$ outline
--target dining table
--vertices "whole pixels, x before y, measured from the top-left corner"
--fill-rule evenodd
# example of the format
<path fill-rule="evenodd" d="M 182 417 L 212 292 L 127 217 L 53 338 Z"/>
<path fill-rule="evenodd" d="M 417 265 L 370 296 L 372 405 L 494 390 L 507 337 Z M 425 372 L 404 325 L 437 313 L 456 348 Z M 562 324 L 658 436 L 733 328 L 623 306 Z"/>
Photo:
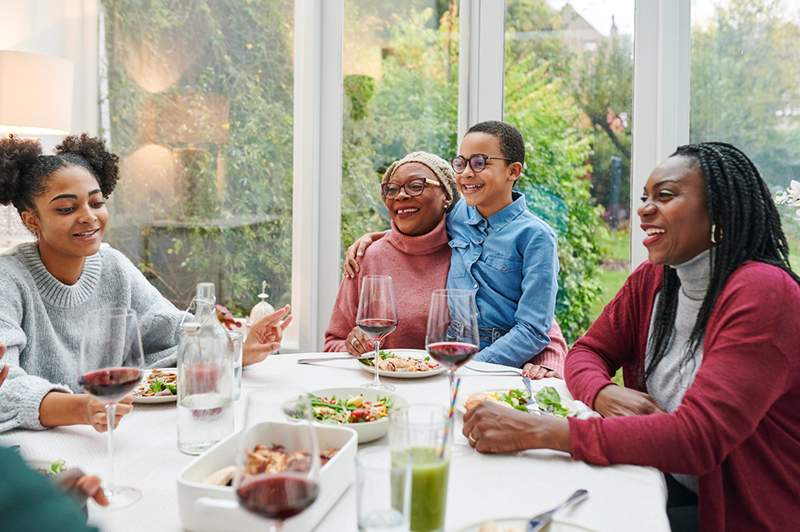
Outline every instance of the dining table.
<path fill-rule="evenodd" d="M 598 466 L 574 460 L 567 453 L 549 450 L 535 450 L 503 455 L 482 454 L 471 448 L 461 433 L 461 415 L 457 413 L 450 467 L 445 529 L 454 532 L 480 521 L 510 517 L 530 517 L 557 505 L 578 489 L 589 490 L 588 500 L 558 514 L 550 530 L 623 531 L 670 531 L 665 511 L 667 492 L 663 473 L 653 468 L 629 465 Z M 196 457 L 183 454 L 177 449 L 177 418 L 175 402 L 160 404 L 137 404 L 113 433 L 116 482 L 140 488 L 143 498 L 128 508 L 109 510 L 89 502 L 89 521 L 103 530 L 111 532 L 172 532 L 184 530 L 178 512 L 177 476 Z M 243 395 L 253 390 L 268 390 L 279 396 L 299 384 L 309 391 L 325 388 L 361 386 L 372 377 L 356 360 L 323 360 L 300 364 L 299 360 L 331 357 L 332 353 L 275 354 L 243 371 Z M 15 430 L 0 434 L 0 446 L 17 446 L 26 460 L 53 461 L 59 459 L 90 474 L 105 476 L 108 462 L 106 436 L 87 426 L 68 426 L 41 431 Z M 523 388 L 518 369 L 472 361 L 459 370 L 462 398 L 483 390 Z M 384 379 L 395 387 L 394 392 L 413 404 L 421 403 L 449 405 L 450 395 L 447 377 L 444 373 L 419 379 Z M 344 532 L 358 530 L 355 489 L 352 484 L 319 522 L 314 530 Z M 563 398 L 572 399 L 563 380 L 551 378 L 533 382 L 534 389 L 544 386 L 554 386 Z M 235 402 L 237 428 L 243 421 L 243 400 Z M 386 437 L 358 447 L 388 444 Z"/>

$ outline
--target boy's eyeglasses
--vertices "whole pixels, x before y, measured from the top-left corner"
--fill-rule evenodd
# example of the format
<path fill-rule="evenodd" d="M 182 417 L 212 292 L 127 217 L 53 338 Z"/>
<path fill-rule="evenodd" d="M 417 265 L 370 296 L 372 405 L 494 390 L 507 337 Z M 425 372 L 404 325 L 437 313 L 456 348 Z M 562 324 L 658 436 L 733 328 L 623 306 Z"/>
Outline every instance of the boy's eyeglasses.
<path fill-rule="evenodd" d="M 500 157 L 495 157 L 484 154 L 474 154 L 467 158 L 459 155 L 452 159 L 451 163 L 453 170 L 457 173 L 462 173 L 466 168 L 468 163 L 471 168 L 472 168 L 473 172 L 478 173 L 484 170 L 486 167 L 488 160 L 496 159 L 511 162 L 511 159 Z"/>
<path fill-rule="evenodd" d="M 426 184 L 432 186 L 441 186 L 441 184 L 437 181 L 426 178 L 417 178 L 419 179 L 414 179 L 402 185 L 390 182 L 384 183 L 381 186 L 381 191 L 383 196 L 390 199 L 396 198 L 399 194 L 401 190 L 405 190 L 406 195 L 413 197 L 421 195 L 425 188 Z"/>

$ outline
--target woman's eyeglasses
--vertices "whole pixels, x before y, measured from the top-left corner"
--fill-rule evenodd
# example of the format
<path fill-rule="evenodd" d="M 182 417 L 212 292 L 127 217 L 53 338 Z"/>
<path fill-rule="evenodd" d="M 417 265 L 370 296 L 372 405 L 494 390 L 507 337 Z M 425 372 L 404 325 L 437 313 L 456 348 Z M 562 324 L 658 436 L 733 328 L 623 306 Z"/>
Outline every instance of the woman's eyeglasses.
<path fill-rule="evenodd" d="M 486 167 L 488 160 L 496 159 L 511 162 L 511 159 L 500 157 L 489 156 L 485 154 L 474 154 L 467 158 L 459 155 L 452 159 L 451 163 L 453 170 L 457 173 L 462 173 L 466 168 L 468 164 L 472 168 L 473 172 L 478 173 L 484 170 Z"/>
<path fill-rule="evenodd" d="M 381 184 L 381 191 L 383 196 L 389 199 L 397 198 L 402 188 L 408 196 L 413 197 L 421 195 L 425 188 L 426 184 L 432 186 L 441 186 L 441 184 L 437 181 L 425 178 L 417 178 L 419 179 L 414 179 L 402 185 L 398 185 L 397 183 L 388 182 Z"/>

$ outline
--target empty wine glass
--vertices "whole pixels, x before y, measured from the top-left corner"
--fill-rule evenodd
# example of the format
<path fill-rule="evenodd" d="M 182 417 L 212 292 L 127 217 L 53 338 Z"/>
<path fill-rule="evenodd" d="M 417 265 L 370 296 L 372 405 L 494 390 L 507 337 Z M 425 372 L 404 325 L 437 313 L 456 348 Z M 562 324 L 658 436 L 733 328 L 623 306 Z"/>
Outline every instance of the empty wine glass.
<path fill-rule="evenodd" d="M 426 341 L 426 349 L 432 358 L 447 368 L 450 387 L 450 407 L 448 412 L 449 422 L 447 438 L 453 427 L 453 418 L 460 380 L 456 375 L 456 370 L 472 358 L 479 350 L 479 332 L 477 320 L 477 308 L 474 291 L 459 289 L 437 289 L 432 294 L 427 326 Z"/>
<path fill-rule="evenodd" d="M 364 385 L 369 388 L 374 388 L 388 390 L 393 390 L 394 386 L 380 382 L 379 374 L 379 353 L 381 340 L 396 329 L 398 323 L 397 312 L 391 276 L 386 275 L 366 275 L 362 280 L 356 323 L 360 330 L 366 334 L 370 339 L 374 349 L 373 363 L 375 368 L 373 381 Z"/>
<path fill-rule="evenodd" d="M 244 429 L 240 437 L 235 485 L 236 495 L 240 505 L 249 512 L 272 520 L 272 530 L 280 531 L 284 521 L 301 513 L 310 507 L 319 496 L 319 483 L 320 455 L 316 432 L 313 426 L 310 401 L 307 393 L 294 394 L 290 406 L 280 403 L 273 392 L 259 391 L 249 391 L 245 398 L 245 418 Z M 269 449 L 288 452 L 286 471 L 267 471 L 265 462 L 254 459 L 255 451 Z M 270 419 L 281 419 L 281 410 L 291 409 L 293 418 L 299 421 L 288 427 L 282 425 L 280 431 L 275 431 Z"/>
<path fill-rule="evenodd" d="M 141 498 L 141 491 L 133 487 L 116 485 L 114 471 L 113 444 L 113 436 L 117 402 L 136 388 L 142 378 L 143 353 L 136 311 L 123 307 L 114 307 L 96 310 L 89 313 L 85 319 L 79 355 L 80 385 L 89 393 L 104 404 L 107 419 L 109 472 L 104 490 L 109 502 L 109 507 L 118 508 L 131 505 Z"/>

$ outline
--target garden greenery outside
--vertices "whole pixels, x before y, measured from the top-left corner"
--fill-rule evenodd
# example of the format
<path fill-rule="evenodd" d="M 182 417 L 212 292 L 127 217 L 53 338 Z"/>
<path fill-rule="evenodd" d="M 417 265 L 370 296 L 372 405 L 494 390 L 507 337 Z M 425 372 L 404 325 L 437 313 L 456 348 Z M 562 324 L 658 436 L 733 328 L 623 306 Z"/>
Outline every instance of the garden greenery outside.
<path fill-rule="evenodd" d="M 114 196 L 114 219 L 109 241 L 133 259 L 164 295 L 179 305 L 188 303 L 197 280 L 216 281 L 220 302 L 243 314 L 254 304 L 262 280 L 266 280 L 273 304 L 289 303 L 291 291 L 292 182 L 293 2 L 289 0 L 103 0 L 107 66 L 107 130 L 113 150 L 121 156 L 123 178 Z M 550 224 L 558 235 L 560 270 L 556 316 L 569 342 L 581 335 L 627 277 L 630 252 L 628 229 L 630 186 L 633 58 L 630 37 L 611 32 L 595 49 L 578 53 L 559 35 L 574 18 L 574 11 L 553 9 L 545 0 L 507 0 L 504 119 L 519 128 L 526 140 L 527 162 L 518 189 L 525 193 L 531 210 Z M 344 116 L 342 167 L 342 250 L 363 233 L 388 227 L 388 215 L 379 196 L 379 177 L 392 161 L 413 150 L 428 150 L 450 160 L 457 148 L 459 22 L 456 0 L 411 0 L 403 2 L 345 1 Z M 773 0 L 731 0 L 708 27 L 693 27 L 692 140 L 729 140 L 751 154 L 771 186 L 778 188 L 800 174 L 800 125 L 777 111 L 784 100 L 800 101 L 798 78 L 800 25 L 781 18 Z M 365 51 L 352 43 L 368 42 L 368 30 L 380 46 L 377 73 L 358 67 Z M 800 224 L 786 217 L 795 260 L 798 256 Z M 736 37 L 745 28 L 759 39 Z"/>

